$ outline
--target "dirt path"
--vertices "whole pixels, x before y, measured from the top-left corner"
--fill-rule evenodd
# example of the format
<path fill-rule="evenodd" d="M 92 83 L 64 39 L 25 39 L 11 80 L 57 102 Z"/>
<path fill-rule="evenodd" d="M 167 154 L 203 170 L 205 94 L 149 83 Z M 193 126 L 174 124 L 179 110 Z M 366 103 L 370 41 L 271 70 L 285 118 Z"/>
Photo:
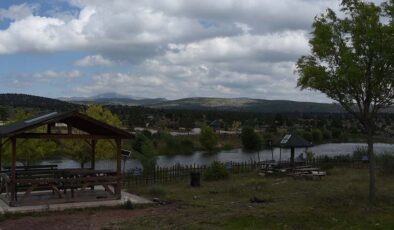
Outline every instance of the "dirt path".
<path fill-rule="evenodd" d="M 26 229 L 31 230 L 64 230 L 68 229 L 73 230 L 98 230 L 104 227 L 108 227 L 115 223 L 125 221 L 131 218 L 140 216 L 157 208 L 153 207 L 148 208 L 131 210 L 121 209 L 110 209 L 77 211 L 74 213 L 64 213 L 60 212 L 47 214 L 44 216 L 28 216 L 15 219 L 11 219 L 0 222 L 0 230 L 22 230 Z"/>

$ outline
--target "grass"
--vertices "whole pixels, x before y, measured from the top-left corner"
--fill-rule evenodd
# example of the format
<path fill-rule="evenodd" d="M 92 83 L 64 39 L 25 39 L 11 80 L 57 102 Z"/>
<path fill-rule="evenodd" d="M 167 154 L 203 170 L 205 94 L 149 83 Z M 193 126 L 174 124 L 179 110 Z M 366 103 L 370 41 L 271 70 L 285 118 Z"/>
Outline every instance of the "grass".
<path fill-rule="evenodd" d="M 188 186 L 188 180 L 174 184 L 160 186 L 161 194 L 153 194 L 172 204 L 168 206 L 168 211 L 160 212 L 153 212 L 145 216 L 136 218 L 125 222 L 115 227 L 121 229 L 394 229 L 394 176 L 379 176 L 377 181 L 378 193 L 378 198 L 375 205 L 369 205 L 367 198 L 368 194 L 368 175 L 366 169 L 355 169 L 335 168 L 330 171 L 330 175 L 320 181 L 310 181 L 296 180 L 286 177 L 281 178 L 275 177 L 261 177 L 256 172 L 232 175 L 229 179 L 216 182 L 209 182 L 203 181 L 201 188 L 192 188 Z M 152 198 L 152 190 L 150 186 L 134 188 L 132 192 Z M 251 203 L 249 199 L 256 197 L 266 202 L 260 203 Z"/>

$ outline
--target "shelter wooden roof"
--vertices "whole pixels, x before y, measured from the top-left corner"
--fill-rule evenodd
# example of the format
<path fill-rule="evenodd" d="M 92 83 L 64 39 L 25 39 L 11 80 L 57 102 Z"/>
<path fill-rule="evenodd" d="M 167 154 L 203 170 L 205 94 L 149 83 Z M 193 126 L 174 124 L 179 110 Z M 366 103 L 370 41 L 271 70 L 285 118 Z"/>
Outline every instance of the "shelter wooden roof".
<path fill-rule="evenodd" d="M 309 147 L 313 146 L 312 143 L 306 140 L 300 136 L 294 133 L 290 133 L 292 134 L 288 134 L 283 137 L 278 144 L 280 146 L 286 148 L 298 148 Z"/>
<path fill-rule="evenodd" d="M 98 138 L 109 138 L 130 139 L 134 135 L 123 130 L 92 118 L 77 111 L 70 111 L 68 112 L 54 112 L 43 114 L 20 121 L 0 127 L 0 138 L 14 137 L 31 138 L 49 138 L 64 137 L 68 137 L 65 135 L 27 133 L 26 132 L 35 128 L 46 125 L 53 125 L 56 123 L 63 123 L 82 131 L 93 137 Z M 72 136 L 77 138 L 77 135 Z"/>

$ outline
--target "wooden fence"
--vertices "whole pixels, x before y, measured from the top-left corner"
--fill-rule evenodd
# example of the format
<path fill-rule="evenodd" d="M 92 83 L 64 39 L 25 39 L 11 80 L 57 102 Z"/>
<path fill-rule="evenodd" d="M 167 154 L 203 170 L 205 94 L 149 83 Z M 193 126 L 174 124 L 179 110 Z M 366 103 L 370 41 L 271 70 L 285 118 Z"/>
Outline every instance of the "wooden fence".
<path fill-rule="evenodd" d="M 190 178 L 190 174 L 193 172 L 199 172 L 203 178 L 205 170 L 210 166 L 202 165 L 198 165 L 194 164 L 185 166 L 177 165 L 170 167 L 156 167 L 155 171 L 150 175 L 145 175 L 139 170 L 135 171 L 131 170 L 124 175 L 124 185 L 127 186 L 141 185 L 158 184 L 162 184 L 186 179 Z M 341 166 L 355 168 L 364 168 L 369 165 L 363 162 L 341 157 L 335 158 L 323 157 L 316 157 L 309 161 L 300 162 L 296 162 L 297 165 L 311 165 L 315 167 L 324 167 Z M 267 163 L 271 161 L 263 161 L 259 162 L 255 161 L 246 161 L 244 162 L 227 162 L 223 164 L 229 172 L 233 174 L 253 171 L 260 168 L 262 164 Z M 281 161 L 281 165 L 285 167 L 290 165 L 290 161 Z"/>

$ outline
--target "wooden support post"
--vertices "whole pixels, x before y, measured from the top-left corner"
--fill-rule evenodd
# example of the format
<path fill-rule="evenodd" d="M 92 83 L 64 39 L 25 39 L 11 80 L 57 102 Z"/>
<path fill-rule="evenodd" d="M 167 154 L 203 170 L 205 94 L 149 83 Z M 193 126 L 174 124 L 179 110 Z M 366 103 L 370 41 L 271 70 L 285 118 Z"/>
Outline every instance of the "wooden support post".
<path fill-rule="evenodd" d="M 47 134 L 51 134 L 52 124 L 47 124 Z"/>
<path fill-rule="evenodd" d="M 2 160 L 3 146 L 3 140 L 4 139 L 0 138 L 0 170 L 2 170 Z"/>
<path fill-rule="evenodd" d="M 295 148 L 293 147 L 291 147 L 291 155 L 290 162 L 292 167 L 294 167 L 294 162 Z"/>
<path fill-rule="evenodd" d="M 121 169 L 121 139 L 117 139 L 115 140 L 116 144 L 116 151 L 117 169 L 116 173 L 117 179 L 117 183 L 115 193 L 118 199 L 122 198 L 121 197 L 121 184 L 122 180 Z"/>
<path fill-rule="evenodd" d="M 96 146 L 97 140 L 93 139 L 92 138 L 91 145 L 91 169 L 94 170 L 95 168 L 95 162 Z"/>
<path fill-rule="evenodd" d="M 72 126 L 69 124 L 67 124 L 67 126 L 68 134 L 72 134 Z"/>
<path fill-rule="evenodd" d="M 10 204 L 13 205 L 16 200 L 17 196 L 16 185 L 16 148 L 16 138 L 14 137 L 11 138 L 12 146 L 12 154 L 11 171 L 11 199 Z"/>

